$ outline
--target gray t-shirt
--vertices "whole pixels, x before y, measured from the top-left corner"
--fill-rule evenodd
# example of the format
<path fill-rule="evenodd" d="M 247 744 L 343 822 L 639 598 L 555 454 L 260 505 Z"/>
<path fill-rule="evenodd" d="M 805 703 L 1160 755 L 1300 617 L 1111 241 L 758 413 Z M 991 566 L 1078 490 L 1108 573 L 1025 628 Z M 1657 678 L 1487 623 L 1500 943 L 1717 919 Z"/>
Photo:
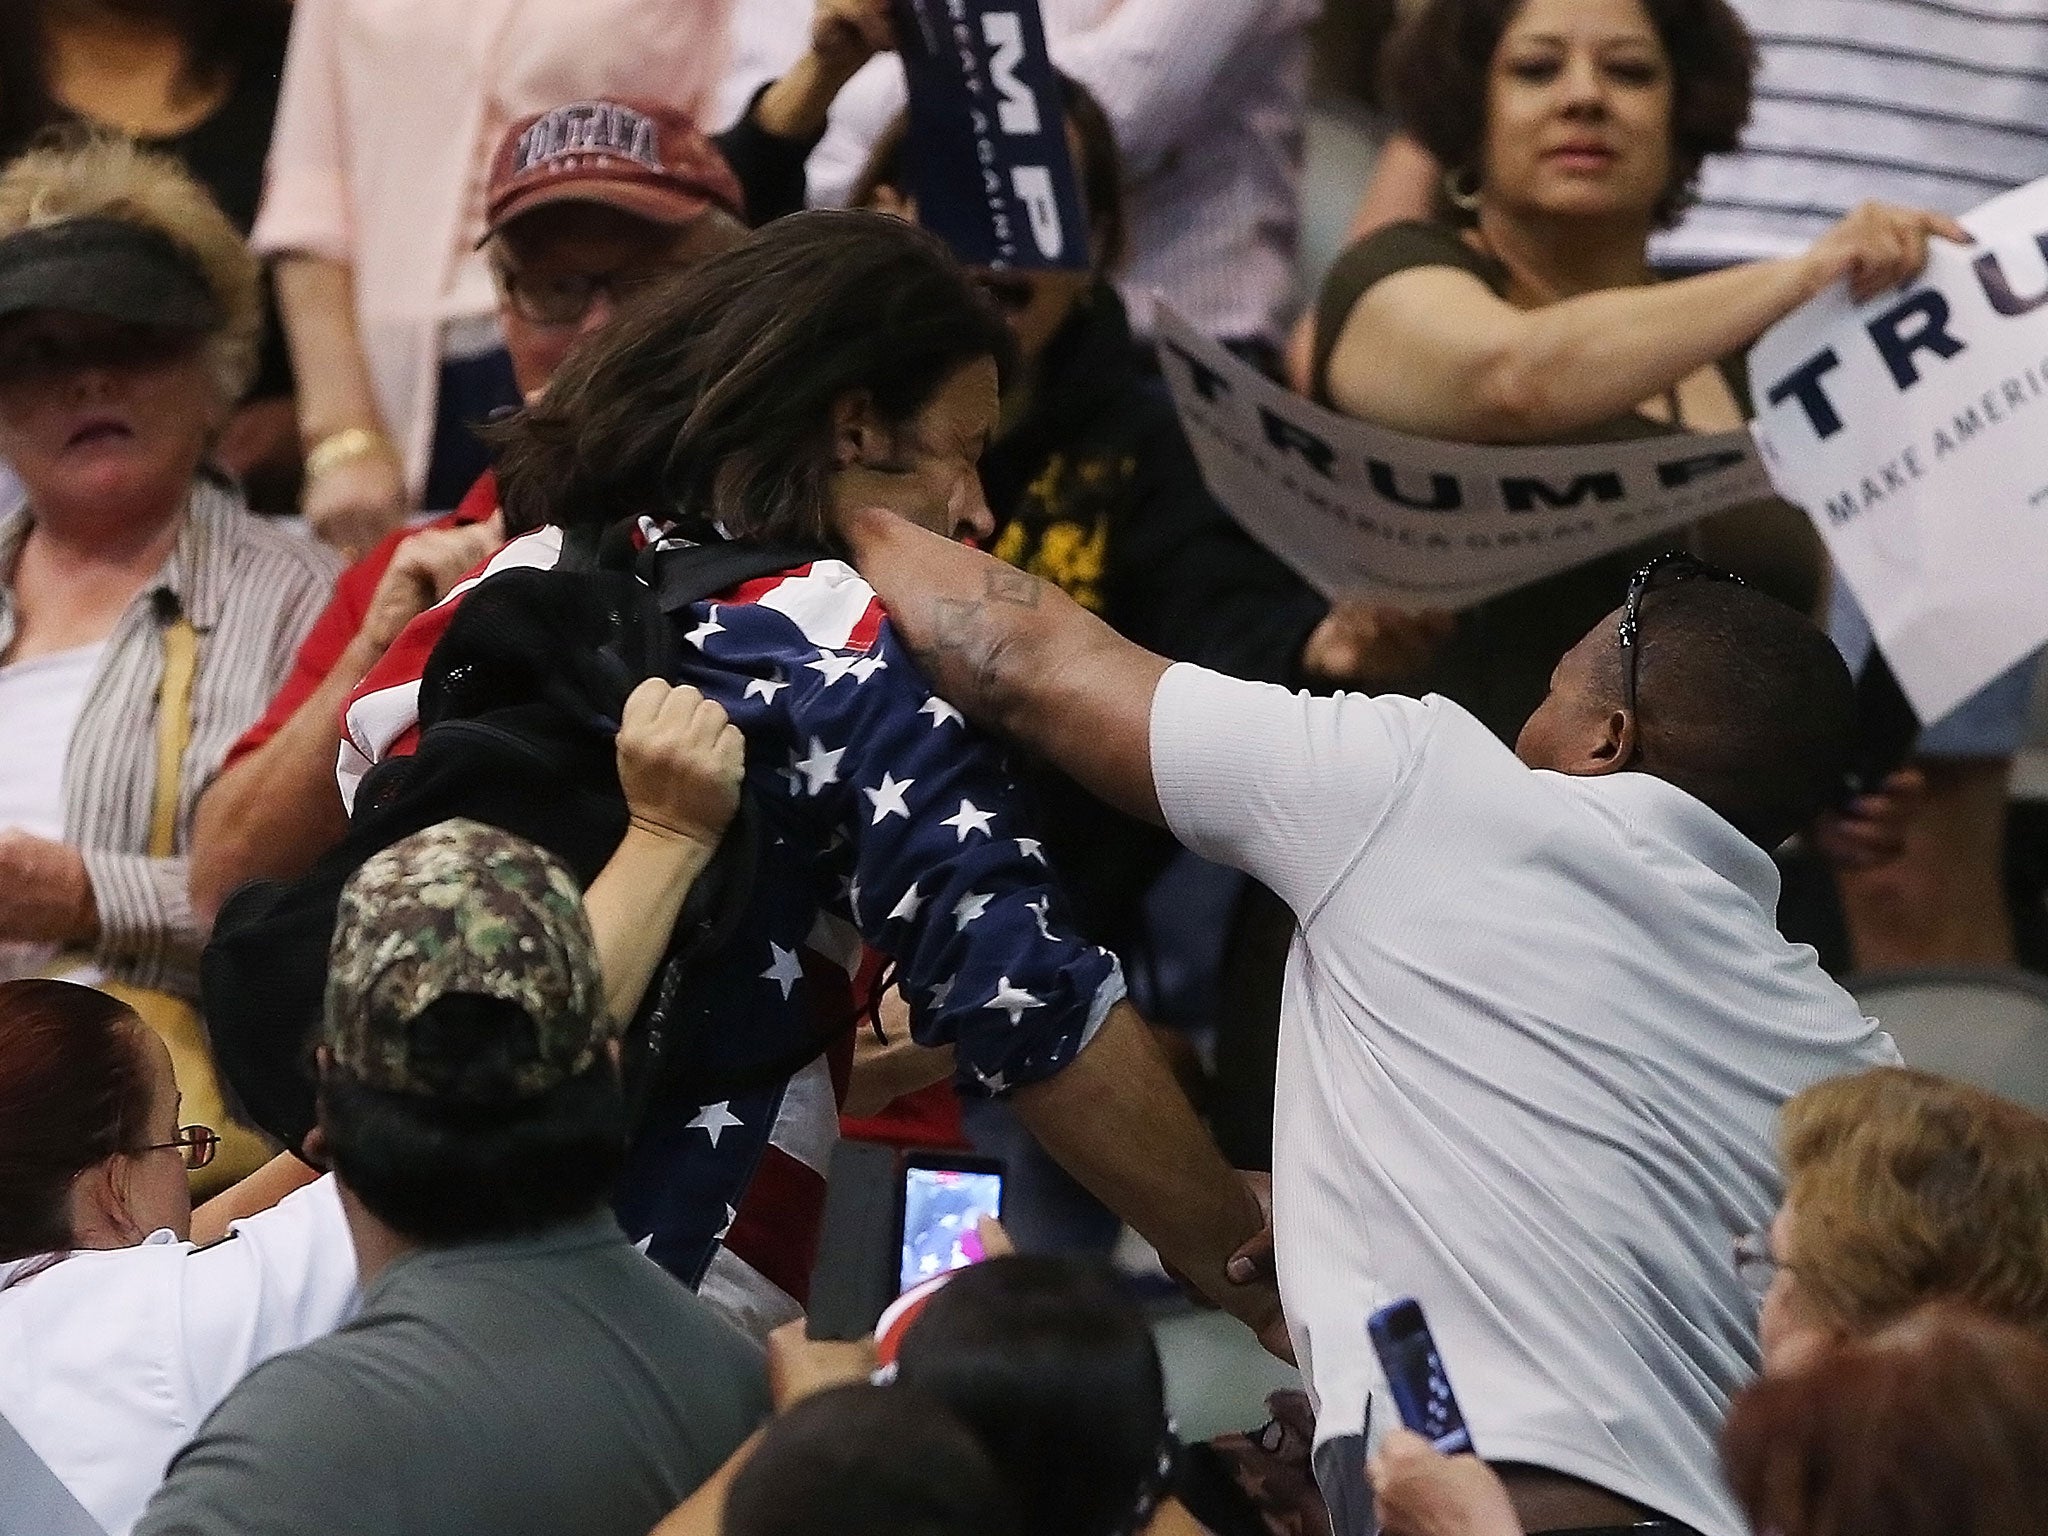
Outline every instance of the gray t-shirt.
<path fill-rule="evenodd" d="M 643 1536 L 714 1471 L 771 1411 L 759 1348 L 628 1243 L 608 1211 L 529 1238 L 417 1252 L 395 1261 L 366 1291 L 360 1316 L 336 1334 L 263 1364 L 235 1389 L 177 1458 L 136 1530 L 142 1536 L 299 1536 L 313 1530 L 344 1530 L 358 1536 L 434 1531 L 437 1536 L 502 1536 L 515 1531 L 577 1532 L 579 1536 Z"/>

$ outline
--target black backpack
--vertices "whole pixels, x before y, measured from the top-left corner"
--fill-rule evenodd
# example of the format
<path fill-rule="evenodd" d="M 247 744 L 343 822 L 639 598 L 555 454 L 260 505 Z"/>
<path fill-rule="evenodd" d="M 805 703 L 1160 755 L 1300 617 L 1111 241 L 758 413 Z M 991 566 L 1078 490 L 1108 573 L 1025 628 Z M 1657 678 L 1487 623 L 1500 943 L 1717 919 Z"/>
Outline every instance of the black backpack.
<path fill-rule="evenodd" d="M 321 1019 L 329 949 L 342 885 L 367 858 L 413 833 L 457 815 L 483 821 L 529 839 L 557 855 L 585 886 L 596 877 L 624 834 L 628 815 L 617 777 L 614 739 L 625 697 L 647 676 L 673 677 L 679 650 L 673 619 L 712 594 L 817 558 L 812 550 L 715 542 L 639 553 L 629 571 L 572 537 L 556 570 L 506 570 L 466 596 L 424 669 L 419 699 L 420 739 L 415 753 L 381 762 L 363 779 L 347 836 L 300 879 L 246 884 L 225 903 L 202 961 L 202 1004 L 221 1071 L 253 1123 L 289 1147 L 298 1147 L 316 1119 L 311 1054 Z M 684 906 L 663 961 L 624 1037 L 626 1079 L 634 1127 L 651 1101 L 693 1092 L 701 1103 L 784 1079 L 823 1051 L 830 1037 L 708 1072 L 693 1043 L 708 1025 L 708 1004 L 687 982 L 731 937 L 748 907 L 758 858 L 759 810 L 743 788 L 740 812 Z"/>

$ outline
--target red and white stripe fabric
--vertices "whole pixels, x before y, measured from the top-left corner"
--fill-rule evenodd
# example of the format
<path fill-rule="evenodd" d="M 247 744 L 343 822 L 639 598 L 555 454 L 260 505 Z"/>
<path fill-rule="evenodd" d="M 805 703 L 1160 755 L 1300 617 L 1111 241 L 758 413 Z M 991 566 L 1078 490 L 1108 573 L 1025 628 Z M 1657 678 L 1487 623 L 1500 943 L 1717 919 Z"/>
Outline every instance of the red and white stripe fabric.
<path fill-rule="evenodd" d="M 352 692 L 344 708 L 337 778 L 344 807 L 352 812 L 356 792 L 368 770 L 387 757 L 409 755 L 418 742 L 418 695 L 428 658 L 449 625 L 460 602 L 478 583 L 501 571 L 519 568 L 552 569 L 561 558 L 562 530 L 546 527 L 512 540 L 451 589 L 439 602 L 414 619 Z"/>

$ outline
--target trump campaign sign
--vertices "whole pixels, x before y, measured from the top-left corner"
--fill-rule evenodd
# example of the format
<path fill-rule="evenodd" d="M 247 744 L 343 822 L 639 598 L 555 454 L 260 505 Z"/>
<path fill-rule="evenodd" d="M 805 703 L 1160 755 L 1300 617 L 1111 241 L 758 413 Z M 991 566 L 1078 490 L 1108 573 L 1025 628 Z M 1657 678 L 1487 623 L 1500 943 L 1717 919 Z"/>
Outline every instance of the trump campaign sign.
<path fill-rule="evenodd" d="M 1209 490 L 1244 528 L 1323 594 L 1410 609 L 1463 609 L 1606 553 L 1771 494 L 1769 481 L 1748 433 L 1688 434 L 1569 446 L 1470 445 L 1419 438 L 1348 418 L 1294 395 L 1196 332 L 1162 303 L 1158 318 L 1162 368 Z"/>
<path fill-rule="evenodd" d="M 1752 428 L 1776 485 L 1810 513 L 1900 684 L 1921 720 L 1935 720 L 2048 640 L 2048 178 L 1988 201 L 1960 221 L 1975 240 L 1969 247 L 1935 238 L 1923 273 L 1905 286 L 1857 306 L 1841 284 L 1781 321 L 1753 348 L 1748 365 L 1759 414 Z"/>
<path fill-rule="evenodd" d="M 965 264 L 992 269 L 1047 268 L 1086 270 L 1091 264 L 1089 233 L 1071 159 L 1055 73 L 1049 57 L 1037 0 L 895 0 L 896 33 L 908 83 L 908 129 L 904 169 L 923 224 L 943 239 Z"/>

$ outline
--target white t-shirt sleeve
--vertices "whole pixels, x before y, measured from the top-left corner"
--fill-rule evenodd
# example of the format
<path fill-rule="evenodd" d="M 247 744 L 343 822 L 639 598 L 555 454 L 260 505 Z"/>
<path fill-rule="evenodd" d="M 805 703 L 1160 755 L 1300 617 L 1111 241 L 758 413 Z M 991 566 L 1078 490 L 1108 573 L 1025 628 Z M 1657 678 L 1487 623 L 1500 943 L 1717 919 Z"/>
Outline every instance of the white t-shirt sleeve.
<path fill-rule="evenodd" d="M 1157 795 L 1171 832 L 1196 853 L 1253 875 L 1280 897 L 1306 922 L 1364 845 L 1412 764 L 1432 710 L 1429 703 L 1400 697 L 1347 694 L 1326 697 L 1295 693 L 1277 685 L 1236 680 L 1186 663 L 1169 668 L 1154 695 L 1150 727 L 1152 771 Z"/>
<path fill-rule="evenodd" d="M 250 1370 L 269 1357 L 330 1333 L 353 1314 L 358 1298 L 356 1256 L 332 1174 L 288 1196 L 272 1209 L 234 1223 L 229 1238 L 189 1253 L 183 1270 L 182 1329 L 193 1422 L 198 1424 Z"/>

